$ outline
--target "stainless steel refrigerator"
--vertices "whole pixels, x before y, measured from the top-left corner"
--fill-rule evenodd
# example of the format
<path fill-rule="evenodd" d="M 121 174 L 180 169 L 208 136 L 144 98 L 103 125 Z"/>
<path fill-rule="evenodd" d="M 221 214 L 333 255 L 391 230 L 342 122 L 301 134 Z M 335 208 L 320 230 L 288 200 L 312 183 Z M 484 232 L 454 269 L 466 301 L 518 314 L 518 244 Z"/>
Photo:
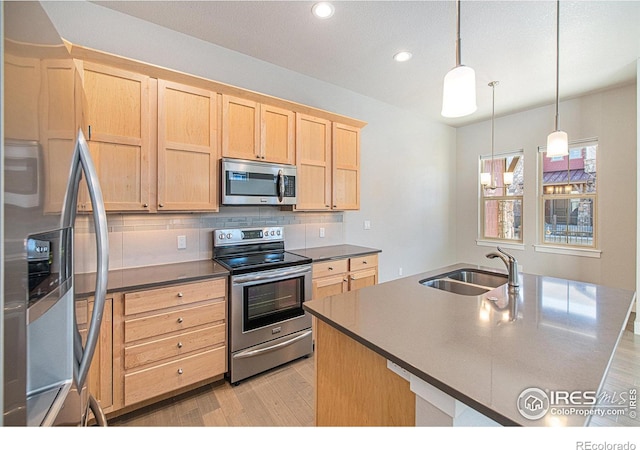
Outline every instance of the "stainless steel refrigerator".
<path fill-rule="evenodd" d="M 97 175 L 82 129 L 84 99 L 80 74 L 56 30 L 39 2 L 3 2 L 3 79 L 2 192 L 0 199 L 3 236 L 0 291 L 2 348 L 2 363 L 0 375 L 2 382 L 0 426 L 86 425 L 91 411 L 99 424 L 104 424 L 104 415 L 86 387 L 90 365 L 98 339 L 106 291 L 108 264 L 108 240 L 106 216 Z M 87 310 L 74 295 L 74 233 L 78 196 L 88 196 L 92 204 L 92 222 L 95 228 L 97 266 L 94 308 L 90 320 L 80 319 L 80 312 Z"/>

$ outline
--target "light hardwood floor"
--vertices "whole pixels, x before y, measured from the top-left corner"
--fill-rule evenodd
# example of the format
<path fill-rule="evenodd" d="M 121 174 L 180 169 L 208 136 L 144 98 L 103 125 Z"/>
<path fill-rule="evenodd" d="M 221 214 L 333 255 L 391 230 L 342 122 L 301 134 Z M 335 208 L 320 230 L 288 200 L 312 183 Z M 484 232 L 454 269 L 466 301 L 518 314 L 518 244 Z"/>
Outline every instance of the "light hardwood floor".
<path fill-rule="evenodd" d="M 227 381 L 221 381 L 108 421 L 110 426 L 162 427 L 181 426 L 222 426 L 226 427 L 243 426 L 282 426 L 295 427 L 314 426 L 314 357 L 298 360 L 246 380 L 233 388 Z M 605 392 L 625 392 L 633 388 L 640 390 L 640 335 L 634 335 L 629 325 L 622 337 L 604 385 Z M 640 426 L 640 419 L 626 416 L 612 417 L 592 417 L 590 427 Z"/>

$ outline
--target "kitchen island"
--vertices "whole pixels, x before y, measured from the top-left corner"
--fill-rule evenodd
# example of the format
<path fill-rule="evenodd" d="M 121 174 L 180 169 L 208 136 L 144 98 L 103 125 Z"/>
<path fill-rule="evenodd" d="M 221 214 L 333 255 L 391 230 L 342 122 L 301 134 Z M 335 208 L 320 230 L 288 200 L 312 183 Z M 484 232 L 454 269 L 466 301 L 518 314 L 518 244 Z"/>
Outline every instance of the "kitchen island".
<path fill-rule="evenodd" d="M 510 295 L 506 284 L 480 295 L 461 295 L 422 285 L 420 281 L 438 274 L 465 267 L 492 271 L 496 270 L 469 264 L 456 264 L 432 271 L 345 293 L 307 302 L 305 308 L 318 319 L 316 330 L 316 424 L 322 426 L 361 425 L 460 425 L 585 426 L 593 410 L 593 398 L 601 393 L 602 384 L 631 308 L 634 295 L 631 291 L 569 280 L 521 273 L 519 293 Z M 628 402 L 615 407 L 626 408 L 625 413 L 637 413 L 635 404 Z"/>

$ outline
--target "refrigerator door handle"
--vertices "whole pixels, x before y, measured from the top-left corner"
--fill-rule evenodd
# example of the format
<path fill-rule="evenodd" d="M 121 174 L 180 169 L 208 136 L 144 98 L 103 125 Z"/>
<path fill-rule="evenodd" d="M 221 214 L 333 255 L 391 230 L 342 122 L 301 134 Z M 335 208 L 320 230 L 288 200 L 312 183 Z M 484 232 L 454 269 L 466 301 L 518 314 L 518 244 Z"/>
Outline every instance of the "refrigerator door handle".
<path fill-rule="evenodd" d="M 62 219 L 64 227 L 73 227 L 76 219 L 78 191 L 81 177 L 84 172 L 92 205 L 97 249 L 97 269 L 93 312 L 88 327 L 87 339 L 84 350 L 79 339 L 75 339 L 74 349 L 76 364 L 74 368 L 77 384 L 80 390 L 85 384 L 98 340 L 106 296 L 108 273 L 108 238 L 107 221 L 103 198 L 96 170 L 91 158 L 88 145 L 81 130 L 79 130 L 71 166 L 71 172 L 67 188 Z M 76 328 L 77 338 L 79 338 L 79 334 Z"/>

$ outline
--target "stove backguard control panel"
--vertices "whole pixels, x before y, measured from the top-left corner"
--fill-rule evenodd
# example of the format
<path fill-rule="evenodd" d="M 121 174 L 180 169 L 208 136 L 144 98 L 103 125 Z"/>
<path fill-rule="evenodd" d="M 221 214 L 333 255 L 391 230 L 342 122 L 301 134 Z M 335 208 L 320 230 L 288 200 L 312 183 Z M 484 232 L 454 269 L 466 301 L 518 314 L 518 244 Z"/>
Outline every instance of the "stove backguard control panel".
<path fill-rule="evenodd" d="M 263 227 L 261 228 L 225 229 L 219 229 L 214 231 L 214 247 L 238 244 L 246 244 L 279 241 L 284 241 L 284 227 Z"/>

